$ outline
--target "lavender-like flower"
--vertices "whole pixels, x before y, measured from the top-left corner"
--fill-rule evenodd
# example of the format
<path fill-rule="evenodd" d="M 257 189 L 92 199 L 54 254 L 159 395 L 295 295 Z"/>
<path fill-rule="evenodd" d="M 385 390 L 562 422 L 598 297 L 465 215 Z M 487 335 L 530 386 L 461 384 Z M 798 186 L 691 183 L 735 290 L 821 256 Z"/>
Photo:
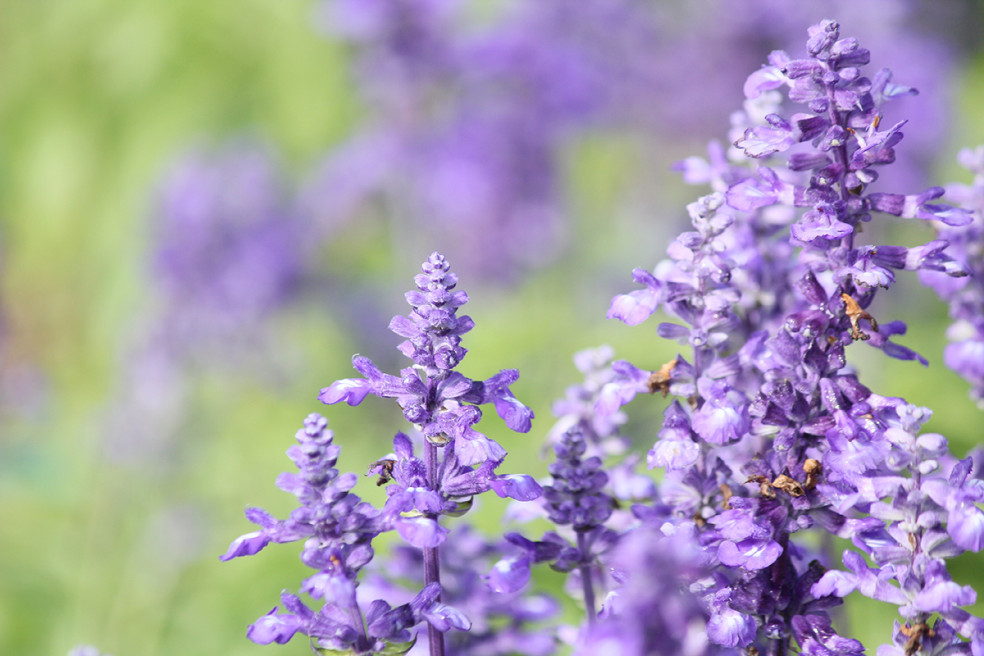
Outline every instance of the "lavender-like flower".
<path fill-rule="evenodd" d="M 867 310 L 878 289 L 892 286 L 896 270 L 927 270 L 966 275 L 937 241 L 914 248 L 855 244 L 859 226 L 877 212 L 962 226 L 969 222 L 968 212 L 935 202 L 943 193 L 939 187 L 914 195 L 867 192 L 878 176 L 876 167 L 893 162 L 904 120 L 883 130 L 881 106 L 912 91 L 892 83 L 887 69 L 868 79 L 860 72 L 871 56 L 853 39 L 840 37 L 837 22 L 826 20 L 810 28 L 806 59 L 796 59 L 779 50 L 745 83 L 746 113 L 734 118 L 735 146 L 745 157 L 763 161 L 788 153 L 781 164 L 744 169 L 728 161 L 720 149 L 712 149 L 710 163 L 688 160 L 682 168 L 690 180 L 711 182 L 717 191 L 689 207 L 695 231 L 682 234 L 669 249 L 670 258 L 651 272 L 637 269 L 633 275 L 646 289 L 615 297 L 608 315 L 637 325 L 661 306 L 683 324 L 661 323 L 658 333 L 691 346 L 690 360 L 681 356 L 652 371 L 617 362 L 618 377 L 601 393 L 597 410 L 610 414 L 641 391 L 671 393 L 687 403 L 672 402 L 648 463 L 668 469 L 660 494 L 677 518 L 692 521 L 713 576 L 700 592 L 710 641 L 724 647 L 754 648 L 764 653 L 785 654 L 794 640 L 805 654 L 860 654 L 864 647 L 835 633 L 827 609 L 839 603 L 831 588 L 815 585 L 824 571 L 812 564 L 813 553 L 795 535 L 816 526 L 856 539 L 873 507 L 865 495 L 893 450 L 884 425 L 870 416 L 876 399 L 846 367 L 846 346 L 862 340 L 900 359 L 922 358 L 889 338 L 905 332 L 902 322 L 879 323 Z M 779 89 L 807 111 L 786 114 Z M 967 619 L 957 630 L 968 638 L 977 624 Z M 898 576 L 887 569 L 882 578 Z"/>
<path fill-rule="evenodd" d="M 173 459 L 178 434 L 187 418 L 189 400 L 193 390 L 191 370 L 197 367 L 246 368 L 252 364 L 269 372 L 269 360 L 262 358 L 269 344 L 269 319 L 297 298 L 308 253 L 301 221 L 293 207 L 293 200 L 269 148 L 250 142 L 238 142 L 212 149 L 199 148 L 182 156 L 172 165 L 157 189 L 148 222 L 152 283 L 149 302 L 120 355 L 119 391 L 107 416 L 107 452 L 114 460 L 147 462 Z"/>
<path fill-rule="evenodd" d="M 596 348 L 583 350 L 575 354 L 574 361 L 577 368 L 585 377 L 582 383 L 568 387 L 564 398 L 554 402 L 552 410 L 558 419 L 547 436 L 547 444 L 554 444 L 560 441 L 569 430 L 578 430 L 590 444 L 602 454 L 622 454 L 628 449 L 628 439 L 618 432 L 627 419 L 623 412 L 617 411 L 612 414 L 601 415 L 595 412 L 600 393 L 615 375 L 611 367 L 614 351 L 609 345 Z"/>
<path fill-rule="evenodd" d="M 373 558 L 372 539 L 392 527 L 385 515 L 350 492 L 358 478 L 352 473 L 340 475 L 335 466 L 340 451 L 324 417 L 311 413 L 296 436 L 298 443 L 287 451 L 299 470 L 298 474 L 284 473 L 277 480 L 278 487 L 295 495 L 302 505 L 285 520 L 277 520 L 259 508 L 248 508 L 246 517 L 260 528 L 233 541 L 221 560 L 256 554 L 272 542 L 284 543 L 305 540 L 300 560 L 318 572 L 301 582 L 301 590 L 313 598 L 322 600 L 324 606 L 316 612 L 297 596 L 286 591 L 280 596 L 286 612 L 278 612 L 277 606 L 250 626 L 246 636 L 258 644 L 287 643 L 297 632 L 308 636 L 317 649 L 348 650 L 351 654 L 404 653 L 413 645 L 410 627 L 425 619 L 430 627 L 466 629 L 468 624 L 463 615 L 439 602 L 439 585 L 426 585 L 411 601 L 395 608 L 381 598 L 373 601 L 364 612 L 356 597 L 359 571 Z"/>
<path fill-rule="evenodd" d="M 617 576 L 623 583 L 607 602 L 600 620 L 588 626 L 579 639 L 573 653 L 579 656 L 608 653 L 644 656 L 651 654 L 672 654 L 682 656 L 699 656 L 718 652 L 708 643 L 706 617 L 691 587 L 690 581 L 701 579 L 706 573 L 701 564 L 700 553 L 693 534 L 664 521 L 661 525 L 646 522 L 626 537 L 616 549 L 612 563 Z"/>
<path fill-rule="evenodd" d="M 814 594 L 844 596 L 856 589 L 868 597 L 899 605 L 905 623 L 897 625 L 892 646 L 880 649 L 879 654 L 903 655 L 949 653 L 980 653 L 984 646 L 984 621 L 958 607 L 975 603 L 976 591 L 952 581 L 944 561 L 966 551 L 978 552 L 984 548 L 984 512 L 976 505 L 984 499 L 984 481 L 971 475 L 972 460 L 954 461 L 949 455 L 945 438 L 935 434 L 917 435 L 920 425 L 931 416 L 928 410 L 911 406 L 900 400 L 870 395 L 867 400 L 870 429 L 884 442 L 884 466 L 864 479 L 844 480 L 841 473 L 819 488 L 838 504 L 867 508 L 870 519 L 853 521 L 853 543 L 870 557 L 875 566 L 871 568 L 859 554 L 848 549 L 842 556 L 848 571 L 829 571 L 813 587 Z M 970 644 L 960 640 L 960 635 L 971 639 Z"/>
<path fill-rule="evenodd" d="M 939 226 L 939 237 L 947 243 L 947 250 L 968 273 L 968 277 L 955 279 L 933 271 L 920 272 L 921 279 L 935 290 L 950 306 L 950 313 L 953 323 L 947 333 L 950 343 L 944 351 L 944 360 L 947 365 L 966 379 L 971 385 L 970 396 L 984 407 L 984 145 L 974 149 L 966 149 L 960 152 L 958 161 L 974 175 L 971 185 L 952 184 L 947 187 L 947 195 L 964 209 L 973 213 L 974 221 L 966 226 Z"/>
<path fill-rule="evenodd" d="M 416 288 L 405 296 L 413 309 L 408 316 L 394 316 L 389 329 L 406 340 L 397 347 L 414 365 L 402 370 L 399 377 L 383 373 L 366 357 L 355 355 L 353 365 L 365 378 L 338 380 L 320 391 L 319 399 L 326 404 L 345 402 L 352 406 L 360 404 L 368 394 L 397 400 L 405 417 L 423 437 L 423 459 L 416 457 L 411 437 L 399 432 L 394 440 L 394 453 L 374 463 L 369 472 L 379 474 L 381 484 L 392 481 L 383 515 L 407 541 L 423 550 L 425 589 L 439 589 L 439 546 L 445 541 L 448 531 L 437 522 L 442 515 L 457 515 L 467 510 L 472 496 L 491 490 L 500 496 L 527 501 L 540 496 L 540 486 L 528 475 L 501 475 L 494 472 L 507 454 L 503 447 L 474 428 L 482 415 L 480 405 L 492 404 L 510 429 L 527 433 L 534 413 L 515 398 L 508 387 L 518 379 L 518 371 L 505 370 L 480 383 L 454 371 L 467 352 L 461 345 L 461 337 L 474 326 L 469 316 L 457 316 L 458 309 L 468 301 L 467 293 L 455 290 L 457 279 L 444 256 L 434 252 L 415 278 Z M 444 654 L 443 628 L 430 620 L 428 636 L 432 656 Z"/>
<path fill-rule="evenodd" d="M 402 369 L 400 377 L 381 373 L 367 357 L 356 355 L 352 363 L 365 378 L 338 380 L 320 391 L 319 400 L 330 405 L 343 401 L 352 406 L 360 404 L 368 394 L 396 399 L 408 421 L 418 427 L 432 448 L 449 446 L 459 465 L 467 466 L 501 462 L 506 453 L 502 446 L 472 428 L 481 418 L 480 405 L 491 404 L 510 429 L 519 432 L 529 432 L 533 413 L 515 398 L 508 387 L 519 379 L 517 370 L 504 370 L 482 382 L 475 382 L 454 370 L 467 351 L 460 344 L 462 336 L 475 326 L 469 316 L 457 316 L 457 309 L 469 300 L 464 291 L 454 291 L 458 276 L 450 272 L 448 262 L 439 253 L 433 253 L 423 267 L 423 272 L 415 277 L 417 289 L 407 293 L 407 300 L 413 309 L 409 316 L 394 316 L 389 330 L 407 339 L 397 348 L 415 363 L 413 367 Z M 492 476 L 487 479 L 501 488 L 508 482 Z"/>
<path fill-rule="evenodd" d="M 550 562 L 552 569 L 564 572 L 578 571 L 588 622 L 593 622 L 596 612 L 596 586 L 602 579 L 599 563 L 599 556 L 610 550 L 617 540 L 617 534 L 604 526 L 614 508 L 614 499 L 603 491 L 608 483 L 609 477 L 602 468 L 602 459 L 596 456 L 584 458 L 588 443 L 577 428 L 571 428 L 554 447 L 557 460 L 549 466 L 552 482 L 543 489 L 543 505 L 550 521 L 559 526 L 571 526 L 574 532 L 574 544 L 551 531 L 540 542 L 531 541 L 517 533 L 506 534 L 506 540 L 514 545 L 514 555 L 498 561 L 489 576 L 489 586 L 497 592 L 515 592 L 526 584 L 530 576 L 530 568 L 535 563 Z"/>

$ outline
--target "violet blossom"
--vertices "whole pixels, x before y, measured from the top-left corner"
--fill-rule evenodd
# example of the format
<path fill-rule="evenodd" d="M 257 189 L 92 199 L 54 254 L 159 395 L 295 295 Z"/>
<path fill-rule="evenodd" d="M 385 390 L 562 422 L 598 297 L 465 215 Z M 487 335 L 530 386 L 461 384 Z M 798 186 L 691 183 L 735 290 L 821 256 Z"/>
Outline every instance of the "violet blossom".
<path fill-rule="evenodd" d="M 657 335 L 680 343 L 681 352 L 668 362 L 614 363 L 610 351 L 583 352 L 575 359 L 586 380 L 554 407 L 561 420 L 548 437 L 556 458 L 544 487 L 525 474 L 497 474 L 507 450 L 475 428 L 490 403 L 512 431 L 529 432 L 533 413 L 511 394 L 519 373 L 507 369 L 479 383 L 458 372 L 472 319 L 457 312 L 468 300 L 444 256 L 432 253 L 407 296 L 412 311 L 389 322 L 412 365 L 390 375 L 359 354 L 352 361 L 361 377 L 336 380 L 318 395 L 322 403 L 360 405 L 370 395 L 395 400 L 413 429 L 396 433 L 392 451 L 368 466 L 388 497 L 379 510 L 350 493 L 356 479 L 334 469 L 338 451 L 320 415 L 310 415 L 290 454 L 302 472 L 277 479 L 302 505 L 285 521 L 253 508 L 246 514 L 260 529 L 235 540 L 222 560 L 256 553 L 271 543 L 306 539 L 301 560 L 318 571 L 300 589 L 325 604 L 317 613 L 292 593 L 249 629 L 254 642 L 286 642 L 298 632 L 310 636 L 317 647 L 369 653 L 412 651 L 414 625 L 427 622 L 427 651 L 443 656 L 447 640 L 461 654 L 550 653 L 553 637 L 530 626 L 551 617 L 554 604 L 518 596 L 538 562 L 571 575 L 587 619 L 573 640 L 574 653 L 785 654 L 860 656 L 866 648 L 835 625 L 834 609 L 852 592 L 898 606 L 900 618 L 878 655 L 984 654 L 984 621 L 967 612 L 977 592 L 951 578 L 946 559 L 984 548 L 984 483 L 974 458 L 955 459 L 941 435 L 919 433 L 929 411 L 870 391 L 849 362 L 860 342 L 901 360 L 928 361 L 899 342 L 906 325 L 874 316 L 874 299 L 892 289 L 901 270 L 928 277 L 954 305 L 957 322 L 971 322 L 978 302 L 972 212 L 980 212 L 977 190 L 954 190 L 964 208 L 943 204 L 940 186 L 910 193 L 887 192 L 881 171 L 895 163 L 908 122 L 884 119 L 889 104 L 916 94 L 885 69 L 868 73 L 871 53 L 827 18 L 811 26 L 802 58 L 777 49 L 744 83 L 744 109 L 731 115 L 730 148 L 712 143 L 707 158 L 689 158 L 678 166 L 687 182 L 709 185 L 712 191 L 687 207 L 692 229 L 677 236 L 656 268 L 632 271 L 640 289 L 614 297 L 607 315 L 634 326 L 662 313 Z M 381 171 L 366 153 L 359 154 L 344 209 L 369 193 L 412 194 L 411 207 L 439 223 L 458 212 L 483 229 L 468 231 L 484 244 L 495 231 L 481 216 L 507 227 L 508 248 L 527 248 L 523 229 L 551 233 L 539 212 L 554 211 L 552 155 L 568 128 L 597 120 L 615 93 L 598 78 L 611 71 L 572 47 L 558 47 L 522 22 L 504 22 L 488 33 L 447 30 L 459 18 L 453 0 L 339 2 L 336 28 L 358 47 L 367 96 L 379 104 L 381 128 L 364 138 L 374 152 L 395 156 Z M 520 501 L 534 500 L 557 529 L 536 542 L 516 532 L 505 535 L 507 555 L 492 567 L 484 587 L 470 561 L 489 563 L 495 547 L 447 521 L 468 512 L 476 495 L 488 491 Z M 658 392 L 669 399 L 646 464 L 665 471 L 659 484 L 633 473 L 634 458 L 607 466 L 601 457 L 623 452 L 624 405 Z M 932 222 L 942 238 L 909 247 L 861 242 L 885 216 Z M 392 529 L 405 541 L 360 589 L 360 575 L 373 558 L 372 539 Z M 558 4 L 546 3 L 514 14 L 532 20 L 579 21 Z M 850 539 L 841 570 L 828 569 L 827 543 L 815 535 Z M 512 86 L 526 90 L 539 121 L 519 121 Z M 470 102 L 445 96 L 455 86 L 481 90 Z M 512 266 L 523 254 L 489 252 L 490 258 Z M 609 14 L 591 3 L 596 28 Z M 975 359 L 962 372 L 976 385 Z M 451 628 L 472 631 L 444 638 Z"/>
<path fill-rule="evenodd" d="M 125 462 L 166 462 L 176 457 L 177 437 L 187 420 L 193 384 L 190 372 L 196 369 L 257 368 L 269 372 L 270 320 L 299 297 L 309 252 L 302 221 L 293 207 L 292 194 L 269 147 L 243 140 L 212 149 L 198 148 L 178 158 L 158 187 L 148 218 L 151 284 L 148 305 L 131 330 L 131 335 L 120 354 L 118 394 L 107 414 L 106 449 L 112 459 Z"/>
<path fill-rule="evenodd" d="M 577 427 L 569 430 L 553 447 L 557 459 L 550 465 L 551 483 L 543 488 L 542 505 L 550 521 L 560 527 L 570 526 L 573 530 L 573 541 L 551 531 L 540 541 L 532 541 L 517 533 L 506 534 L 506 540 L 512 544 L 512 555 L 497 562 L 489 575 L 489 586 L 497 592 L 514 592 L 522 588 L 530 578 L 532 564 L 548 562 L 553 569 L 563 572 L 575 572 L 579 579 L 588 621 L 592 623 L 597 612 L 596 588 L 605 582 L 600 557 L 614 546 L 618 538 L 617 533 L 604 525 L 614 510 L 614 499 L 604 492 L 609 480 L 599 456 L 584 457 L 589 445 Z"/>
<path fill-rule="evenodd" d="M 616 574 L 623 582 L 619 590 L 607 599 L 605 609 L 598 621 L 588 626 L 580 636 L 573 653 L 579 655 L 618 653 L 628 656 L 644 656 L 650 654 L 676 654 L 682 656 L 696 656 L 717 653 L 707 639 L 707 619 L 691 587 L 690 581 L 701 579 L 704 574 L 694 536 L 667 523 L 660 526 L 647 523 L 636 529 L 619 544 L 612 561 Z"/>
<path fill-rule="evenodd" d="M 962 226 L 970 221 L 968 212 L 936 202 L 943 190 L 934 187 L 921 194 L 865 193 L 878 176 L 877 167 L 893 162 L 904 121 L 882 126 L 882 104 L 912 91 L 894 83 L 886 69 L 867 79 L 862 72 L 871 55 L 853 39 L 840 37 L 838 24 L 827 19 L 810 28 L 806 58 L 798 59 L 778 50 L 745 84 L 746 112 L 733 118 L 733 162 L 712 148 L 709 164 L 692 158 L 683 167 L 690 180 L 711 182 L 717 191 L 688 207 L 695 231 L 682 234 L 668 249 L 669 258 L 650 272 L 637 269 L 633 275 L 646 288 L 614 298 L 609 316 L 637 325 L 660 307 L 683 323 L 661 323 L 658 333 L 688 346 L 691 352 L 650 371 L 623 362 L 596 407 L 609 414 L 641 392 L 661 391 L 687 400 L 670 404 L 649 464 L 668 468 L 660 494 L 681 520 L 690 520 L 714 575 L 700 593 L 711 643 L 782 654 L 795 642 L 805 654 L 860 654 L 863 646 L 836 633 L 827 610 L 840 602 L 832 587 L 816 585 L 824 572 L 810 563 L 815 556 L 797 537 L 816 525 L 844 536 L 859 536 L 878 493 L 865 496 L 893 449 L 882 424 L 871 416 L 876 399 L 847 366 L 847 345 L 862 340 L 900 359 L 922 359 L 890 338 L 905 333 L 902 322 L 879 322 L 867 309 L 878 288 L 892 286 L 895 270 L 941 271 L 953 277 L 967 274 L 936 242 L 914 248 L 856 245 L 857 229 L 877 212 Z M 966 593 L 943 606 L 931 604 L 966 638 L 976 635 L 977 623 L 956 607 L 969 602 Z M 959 523 L 958 535 L 971 544 L 976 518 Z M 740 154 L 764 164 L 741 168 Z M 963 496 L 948 502 L 955 508 L 969 508 Z M 924 577 L 913 592 L 926 598 Z M 762 255 L 775 248 L 780 257 Z M 786 105 L 806 105 L 800 112 Z"/>
<path fill-rule="evenodd" d="M 580 351 L 574 355 L 575 366 L 584 376 L 583 383 L 569 386 L 565 393 L 565 397 L 554 402 L 552 412 L 558 419 L 547 436 L 546 444 L 556 444 L 571 429 L 578 429 L 586 440 L 602 454 L 622 454 L 628 449 L 628 439 L 618 431 L 626 419 L 625 414 L 619 411 L 606 415 L 597 414 L 594 409 L 604 386 L 612 380 L 614 373 L 610 366 L 614 355 L 613 347 L 605 346 Z"/>

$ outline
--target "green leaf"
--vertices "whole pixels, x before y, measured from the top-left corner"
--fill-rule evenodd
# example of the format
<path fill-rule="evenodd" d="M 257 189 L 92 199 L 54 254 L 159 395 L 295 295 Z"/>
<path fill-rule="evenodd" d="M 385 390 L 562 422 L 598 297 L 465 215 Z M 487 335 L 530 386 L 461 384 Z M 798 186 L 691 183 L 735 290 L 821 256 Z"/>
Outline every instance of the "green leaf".
<path fill-rule="evenodd" d="M 413 648 L 417 640 L 416 634 L 411 641 L 406 642 L 396 643 L 388 643 L 386 647 L 380 652 L 376 652 L 383 656 L 401 656 Z"/>
<path fill-rule="evenodd" d="M 337 650 L 326 648 L 321 648 L 314 646 L 314 642 L 312 640 L 312 650 L 323 656 L 359 656 L 357 652 L 352 649 L 342 650 Z"/>
<path fill-rule="evenodd" d="M 473 504 L 473 497 L 469 497 L 463 500 L 454 500 L 456 504 L 456 508 L 450 511 L 446 511 L 442 514 L 454 517 L 460 517 L 469 511 Z"/>

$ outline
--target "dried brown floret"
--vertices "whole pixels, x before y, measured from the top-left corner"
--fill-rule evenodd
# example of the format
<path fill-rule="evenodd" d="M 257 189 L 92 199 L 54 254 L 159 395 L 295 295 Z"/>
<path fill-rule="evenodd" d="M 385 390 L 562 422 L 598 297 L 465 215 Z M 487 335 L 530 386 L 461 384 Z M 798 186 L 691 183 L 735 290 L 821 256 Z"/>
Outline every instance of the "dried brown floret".
<path fill-rule="evenodd" d="M 842 293 L 841 298 L 845 305 L 845 311 L 851 323 L 851 336 L 853 340 L 868 340 L 871 336 L 861 330 L 859 322 L 863 319 L 868 322 L 872 330 L 877 331 L 878 327 L 877 322 L 873 316 L 865 310 L 863 310 L 855 299 L 848 294 Z"/>
<path fill-rule="evenodd" d="M 665 398 L 669 391 L 671 373 L 678 361 L 675 357 L 674 359 L 666 363 L 657 371 L 652 373 L 647 382 L 647 386 L 651 394 L 659 390 L 662 394 Z"/>

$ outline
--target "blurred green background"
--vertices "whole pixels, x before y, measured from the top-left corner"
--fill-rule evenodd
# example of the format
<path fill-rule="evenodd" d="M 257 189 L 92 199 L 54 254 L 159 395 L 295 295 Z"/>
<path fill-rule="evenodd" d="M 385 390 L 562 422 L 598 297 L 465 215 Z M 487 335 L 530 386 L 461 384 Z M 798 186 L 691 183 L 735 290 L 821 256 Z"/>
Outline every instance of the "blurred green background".
<path fill-rule="evenodd" d="M 289 169 L 299 172 L 352 131 L 362 111 L 350 85 L 345 48 L 314 32 L 309 1 L 274 0 L 5 0 L 0 6 L 0 286 L 5 333 L 0 351 L 8 374 L 0 432 L 0 654 L 63 655 L 73 644 L 94 644 L 114 656 L 310 653 L 303 640 L 281 648 L 255 646 L 244 638 L 245 626 L 276 604 L 281 588 L 295 588 L 305 573 L 294 546 L 273 546 L 261 557 L 218 563 L 232 538 L 250 529 L 241 512 L 244 505 L 259 505 L 283 517 L 294 499 L 274 488 L 274 479 L 291 465 L 283 454 L 306 413 L 323 410 L 343 447 L 340 468 L 358 472 L 388 449 L 401 417 L 385 403 L 325 409 L 315 400 L 319 388 L 350 374 L 352 352 L 384 359 L 347 330 L 343 308 L 303 308 L 273 323 L 273 352 L 260 354 L 271 375 L 244 376 L 191 367 L 192 402 L 183 425 L 182 450 L 174 463 L 136 467 L 106 460 L 103 433 L 120 381 L 121 348 L 148 307 L 148 211 L 151 193 L 167 165 L 188 147 L 249 132 L 278 146 Z M 494 417 L 483 424 L 532 474 L 545 474 L 539 443 L 550 424 L 550 402 L 580 378 L 569 359 L 576 349 L 612 343 L 619 357 L 654 368 L 674 355 L 675 345 L 657 339 L 651 327 L 631 328 L 603 319 L 611 296 L 631 288 L 632 267 L 654 265 L 666 244 L 634 239 L 630 227 L 601 231 L 616 195 L 642 177 L 659 189 L 662 206 L 682 208 L 652 219 L 673 229 L 696 190 L 686 188 L 618 135 L 585 136 L 564 156 L 574 224 L 570 247 L 555 264 L 506 289 L 461 282 L 472 298 L 468 311 L 476 321 L 463 371 L 477 380 L 509 366 L 523 372 L 515 391 L 539 416 L 530 436 L 512 437 Z M 965 382 L 940 366 L 946 311 L 914 283 L 898 290 L 905 301 L 879 311 L 910 321 L 906 341 L 933 361 L 928 370 L 857 348 L 865 381 L 882 395 L 900 395 L 936 411 L 928 429 L 947 434 L 959 455 L 980 441 L 982 413 L 967 399 Z M 402 296 L 416 270 L 375 253 L 370 239 L 326 248 L 324 269 L 371 277 L 392 294 L 379 302 L 383 318 L 406 311 Z M 951 162 L 958 147 L 984 141 L 984 61 L 977 55 L 955 74 L 959 101 L 953 108 L 954 138 L 940 148 L 940 180 L 967 179 Z M 887 640 L 893 611 L 863 608 L 878 620 L 852 613 L 851 622 L 871 645 Z M 693 135 L 664 146 L 665 163 L 701 148 L 712 135 Z M 953 573 L 983 591 L 982 560 L 978 556 L 961 558 Z M 661 409 L 633 409 L 633 432 L 644 450 L 656 434 L 644 421 Z M 503 505 L 496 499 L 483 501 L 482 522 L 491 530 Z M 359 485 L 362 494 L 379 495 L 372 485 Z"/>

